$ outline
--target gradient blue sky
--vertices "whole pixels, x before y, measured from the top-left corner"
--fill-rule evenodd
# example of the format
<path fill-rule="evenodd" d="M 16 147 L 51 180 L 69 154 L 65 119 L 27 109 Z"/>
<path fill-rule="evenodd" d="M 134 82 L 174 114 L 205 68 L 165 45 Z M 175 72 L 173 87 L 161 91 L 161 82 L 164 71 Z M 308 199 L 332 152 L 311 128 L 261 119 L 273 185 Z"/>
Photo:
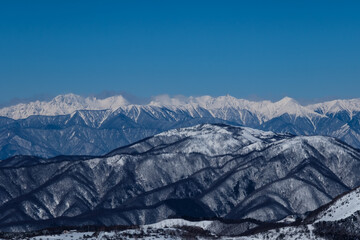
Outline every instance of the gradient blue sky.
<path fill-rule="evenodd" d="M 28 1 L 6 0 L 0 2 L 0 104 L 15 98 L 27 98 L 38 94 L 54 95 L 71 92 L 84 95 L 95 94 L 104 91 L 123 91 L 144 97 L 162 94 L 203 95 L 207 94 L 215 96 L 228 94 L 241 98 L 256 96 L 265 99 L 276 99 L 286 96 L 302 99 L 316 99 L 330 97 L 349 98 L 360 97 L 360 1 L 193 1 L 150 1 L 78 1 L 74 0 Z"/>

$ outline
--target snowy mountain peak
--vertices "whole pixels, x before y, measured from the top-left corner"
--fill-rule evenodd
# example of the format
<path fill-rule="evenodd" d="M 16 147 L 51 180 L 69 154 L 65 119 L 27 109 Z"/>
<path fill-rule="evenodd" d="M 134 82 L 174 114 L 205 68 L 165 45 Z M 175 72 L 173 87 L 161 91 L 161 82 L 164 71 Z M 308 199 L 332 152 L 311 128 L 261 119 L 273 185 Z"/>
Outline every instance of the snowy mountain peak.
<path fill-rule="evenodd" d="M 0 109 L 0 116 L 8 117 L 14 119 L 21 119 L 26 118 L 33 115 L 40 115 L 51 116 L 71 114 L 79 110 L 110 110 L 114 111 L 120 107 L 128 105 L 127 100 L 120 95 L 107 98 L 103 99 L 98 99 L 94 97 L 89 97 L 85 98 L 71 93 L 70 94 L 60 95 L 57 96 L 48 102 L 44 101 L 37 101 L 28 103 L 24 103 L 18 104 L 13 106 Z"/>
<path fill-rule="evenodd" d="M 237 138 L 240 136 L 248 139 L 249 141 L 256 142 L 260 141 L 261 138 L 268 137 L 274 137 L 275 133 L 268 131 L 264 131 L 256 129 L 245 127 L 240 127 L 230 126 L 215 124 L 203 124 L 197 125 L 192 127 L 182 128 L 170 130 L 156 135 L 154 136 L 166 136 L 170 137 L 172 136 L 187 137 L 191 137 L 198 138 L 202 136 L 211 137 L 214 135 L 222 135 L 227 137 L 225 138 Z"/>
<path fill-rule="evenodd" d="M 292 98 L 285 96 L 287 97 L 285 97 L 275 103 L 281 105 L 286 105 L 290 104 L 295 105 L 299 105 L 297 101 L 296 101 Z"/>
<path fill-rule="evenodd" d="M 239 127 L 214 124 L 201 124 L 195 126 L 170 130 L 156 135 L 153 138 L 169 143 L 169 142 L 176 143 L 178 140 L 182 142 L 181 149 L 174 149 L 174 152 L 178 153 L 180 152 L 184 154 L 199 153 L 209 156 L 222 155 L 242 148 L 244 152 L 251 151 L 263 147 L 268 143 L 275 141 L 275 136 L 281 136 L 285 138 L 288 136 L 284 135 L 278 135 L 269 131 L 263 131 L 245 127 Z M 136 148 L 137 144 L 132 147 Z"/>

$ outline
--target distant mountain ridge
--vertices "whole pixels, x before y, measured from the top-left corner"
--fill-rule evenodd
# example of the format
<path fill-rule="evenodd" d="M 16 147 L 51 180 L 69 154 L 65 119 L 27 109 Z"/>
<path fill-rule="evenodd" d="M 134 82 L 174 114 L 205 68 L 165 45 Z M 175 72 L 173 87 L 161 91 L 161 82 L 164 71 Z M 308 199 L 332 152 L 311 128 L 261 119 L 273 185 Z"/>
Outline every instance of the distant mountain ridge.
<path fill-rule="evenodd" d="M 325 117 L 330 114 L 334 114 L 344 111 L 351 115 L 356 112 L 360 112 L 360 99 L 336 100 L 307 105 L 305 106 L 301 105 L 295 100 L 289 97 L 285 97 L 278 101 L 274 102 L 266 100 L 264 101 L 252 101 L 244 99 L 238 99 L 229 95 L 217 97 L 206 96 L 196 97 L 171 98 L 166 96 L 161 96 L 155 97 L 152 101 L 147 104 L 139 105 L 130 103 L 121 95 L 100 99 L 93 97 L 84 97 L 69 93 L 71 94 L 59 95 L 49 101 L 36 101 L 28 103 L 22 103 L 0 109 L 0 116 L 16 119 L 23 119 L 33 115 L 38 115 L 51 116 L 72 114 L 76 111 L 81 110 L 109 110 L 112 112 L 121 108 L 153 106 L 160 107 L 166 107 L 171 109 L 178 108 L 182 109 L 201 108 L 207 109 L 211 112 L 217 109 L 222 109 L 231 108 L 239 110 L 247 110 L 257 115 L 260 123 L 282 115 L 286 113 L 290 115 L 295 115 L 298 117 Z M 213 113 L 214 118 L 217 113 Z"/>
<path fill-rule="evenodd" d="M 129 144 L 149 136 L 171 129 L 191 126 L 203 123 L 220 123 L 245 126 L 282 133 L 289 133 L 297 135 L 322 135 L 336 137 L 355 147 L 360 149 L 360 99 L 338 100 L 304 106 L 300 104 L 293 99 L 286 97 L 277 102 L 265 101 L 252 101 L 235 98 L 231 96 L 212 97 L 208 96 L 181 98 L 170 98 L 166 96 L 157 97 L 147 104 L 141 105 L 131 103 L 121 96 L 115 96 L 103 99 L 91 97 L 86 98 L 71 94 L 57 96 L 50 101 L 37 101 L 25 104 L 20 104 L 0 109 L 0 154 L 0 160 L 19 154 L 35 155 L 45 157 L 50 157 L 58 155 L 101 155 L 115 148 Z"/>

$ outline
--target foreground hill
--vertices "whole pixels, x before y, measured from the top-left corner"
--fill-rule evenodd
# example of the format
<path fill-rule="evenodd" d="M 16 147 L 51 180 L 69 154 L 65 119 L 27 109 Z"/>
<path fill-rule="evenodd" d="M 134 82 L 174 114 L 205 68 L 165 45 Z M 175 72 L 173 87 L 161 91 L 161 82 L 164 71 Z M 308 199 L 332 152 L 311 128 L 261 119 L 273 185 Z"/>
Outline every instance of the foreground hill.
<path fill-rule="evenodd" d="M 58 96 L 48 102 L 37 101 L 25 104 L 20 104 L 0 109 L 0 160 L 19 154 L 32 155 L 44 157 L 51 157 L 59 155 L 100 155 L 105 154 L 115 148 L 126 145 L 164 131 L 181 127 L 187 127 L 205 123 L 218 123 L 247 126 L 254 128 L 298 135 L 322 135 L 335 137 L 355 147 L 360 148 L 360 99 L 344 100 L 337 100 L 311 105 L 304 106 L 287 97 L 276 102 L 264 101 L 250 101 L 229 96 L 224 96 L 213 98 L 208 96 L 184 98 L 157 98 L 147 104 L 141 105 L 131 104 L 121 96 L 115 96 L 105 99 L 85 98 L 72 94 Z"/>
<path fill-rule="evenodd" d="M 117 149 L 102 157 L 59 157 L 48 160 L 34 157 L 19 156 L 5 160 L 0 163 L 0 230 L 7 231 L 37 229 L 52 226 L 69 225 L 73 226 L 88 225 L 124 225 L 149 224 L 172 217 L 212 218 L 217 217 L 228 219 L 255 219 L 244 223 L 248 229 L 257 226 L 260 221 L 277 221 L 289 215 L 301 217 L 307 212 L 313 210 L 329 202 L 338 195 L 360 185 L 358 174 L 360 167 L 360 156 L 359 151 L 333 138 L 316 136 L 306 137 L 278 134 L 240 127 L 206 124 L 164 132 L 126 147 Z"/>
<path fill-rule="evenodd" d="M 261 230 L 261 227 L 258 228 L 259 233 L 237 238 L 243 240 L 281 239 L 287 240 L 300 239 L 317 240 L 321 239 L 326 240 L 355 240 L 360 239 L 360 188 L 355 188 L 355 189 L 339 196 L 329 203 L 321 207 L 310 213 L 306 219 L 299 223 L 288 224 L 290 226 L 280 226 L 281 223 L 278 223 L 278 227 L 273 227 L 273 229 L 266 231 Z M 203 229 L 209 229 L 206 225 Z"/>

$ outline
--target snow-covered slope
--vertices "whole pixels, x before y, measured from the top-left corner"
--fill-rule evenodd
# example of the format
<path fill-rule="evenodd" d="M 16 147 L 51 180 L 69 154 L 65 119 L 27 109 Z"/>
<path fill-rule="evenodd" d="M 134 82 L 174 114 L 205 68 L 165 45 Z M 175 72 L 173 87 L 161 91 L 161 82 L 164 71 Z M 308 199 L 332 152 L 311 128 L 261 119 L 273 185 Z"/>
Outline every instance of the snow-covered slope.
<path fill-rule="evenodd" d="M 330 201 L 338 195 L 360 184 L 358 173 L 360 166 L 360 153 L 349 146 L 329 137 L 286 135 L 234 126 L 205 124 L 165 132 L 143 140 L 129 146 L 116 149 L 103 157 L 65 156 L 47 160 L 32 157 L 20 156 L 0 162 L 0 229 L 10 231 L 42 228 L 49 225 L 91 225 L 96 224 L 113 225 L 150 224 L 172 217 L 188 216 L 194 218 L 219 217 L 229 219 L 244 219 L 251 218 L 260 221 L 277 221 L 289 215 L 300 216 Z M 235 234 L 257 226 L 258 222 L 245 221 L 235 229 Z"/>
<path fill-rule="evenodd" d="M 347 239 L 360 239 L 360 188 L 358 187 L 351 191 L 336 198 L 332 201 L 309 214 L 309 217 L 302 222 L 291 226 L 280 227 L 267 231 L 263 231 L 253 235 L 241 238 L 242 240 L 282 239 L 286 240 L 305 239 L 315 239 L 313 240 L 322 239 L 334 240 Z"/>
<path fill-rule="evenodd" d="M 108 230 L 84 232 L 74 230 L 70 231 L 65 231 L 61 234 L 51 233 L 44 234 L 44 230 L 36 233 L 27 233 L 27 238 L 32 240 L 49 239 L 58 239 L 62 240 L 73 239 L 89 239 L 96 240 L 133 238 L 150 239 L 214 239 L 241 240 L 264 240 L 271 239 L 294 240 L 340 240 L 349 239 L 353 240 L 360 239 L 360 226 L 358 222 L 360 218 L 360 187 L 349 192 L 338 197 L 329 203 L 310 213 L 308 218 L 301 222 L 297 222 L 284 223 L 284 221 L 279 221 L 271 226 L 267 223 L 254 224 L 250 227 L 243 222 L 237 222 L 213 220 L 199 221 L 192 221 L 176 218 L 163 220 L 156 223 L 145 225 L 133 226 L 128 229 L 112 231 Z M 22 236 L 15 232 L 13 238 Z M 245 232 L 250 228 L 250 233 Z M 54 230 L 58 232 L 61 230 Z"/>
<path fill-rule="evenodd" d="M 326 221 L 327 222 L 332 222 L 337 221 L 348 218 L 352 216 L 357 212 L 360 212 L 360 188 L 358 188 L 354 190 L 338 199 L 333 203 L 324 211 L 320 213 L 316 222 Z"/>
<path fill-rule="evenodd" d="M 286 223 L 279 221 L 271 226 L 267 223 L 261 223 L 255 224 L 251 227 L 243 222 L 229 221 L 225 222 L 217 220 L 195 221 L 191 221 L 178 218 L 164 220 L 151 224 L 131 227 L 128 229 L 113 231 L 97 231 L 79 232 L 75 230 L 66 232 L 61 234 L 50 233 L 46 234 L 40 231 L 37 233 L 27 233 L 29 238 L 33 240 L 46 239 L 72 239 L 76 238 L 99 239 L 117 239 L 130 238 L 153 239 L 188 239 L 192 238 L 203 239 L 251 240 L 281 239 L 286 240 L 330 240 L 349 239 L 354 240 L 360 238 L 360 226 L 358 222 L 360 218 L 360 187 L 338 197 L 329 203 L 310 213 L 308 218 L 300 222 L 294 222 Z M 245 231 L 250 229 L 250 233 Z M 16 232 L 14 237 L 18 236 Z"/>

